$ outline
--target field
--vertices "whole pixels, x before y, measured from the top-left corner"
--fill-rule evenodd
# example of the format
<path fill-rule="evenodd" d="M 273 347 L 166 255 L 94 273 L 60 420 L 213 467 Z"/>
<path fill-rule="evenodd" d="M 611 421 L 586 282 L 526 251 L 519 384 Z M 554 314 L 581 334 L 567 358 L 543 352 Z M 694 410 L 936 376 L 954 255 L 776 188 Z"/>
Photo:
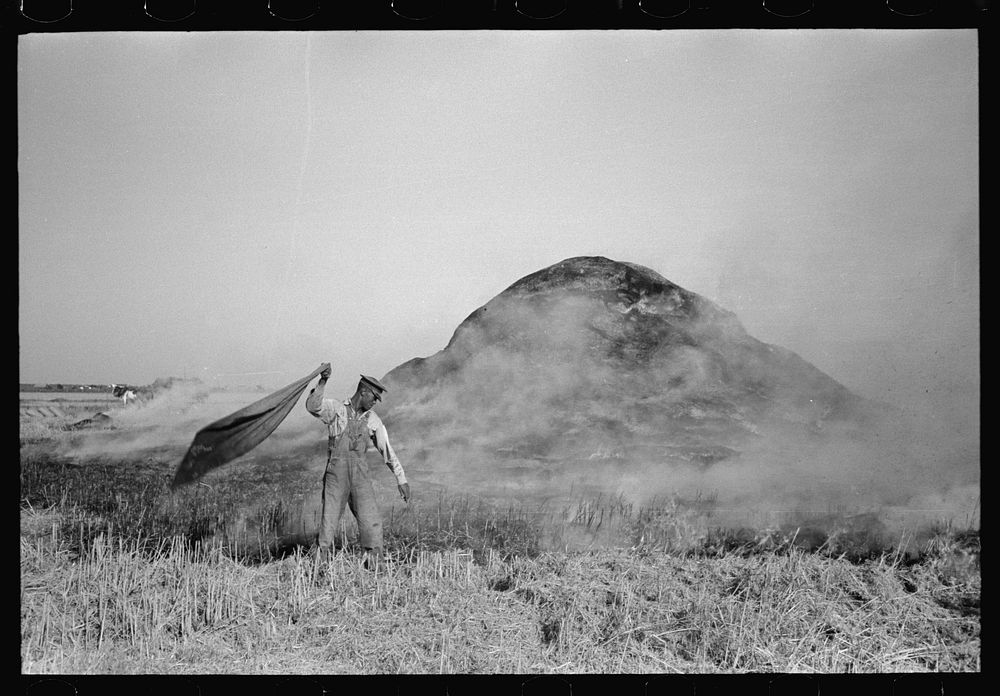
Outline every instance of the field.
<path fill-rule="evenodd" d="M 86 430 L 67 427 L 91 414 L 91 402 L 60 417 L 21 417 L 20 478 L 21 673 L 29 674 L 231 674 L 514 673 L 980 672 L 980 576 L 979 524 L 944 519 L 893 539 L 840 514 L 842 525 L 822 529 L 783 525 L 735 526 L 721 523 L 696 501 L 666 497 L 637 503 L 620 494 L 580 489 L 568 496 L 510 495 L 514 484 L 502 485 L 505 473 L 523 480 L 513 466 L 496 473 L 497 485 L 481 494 L 452 490 L 430 470 L 411 470 L 415 499 L 407 506 L 397 499 L 391 475 L 379 464 L 377 493 L 383 503 L 388 558 L 380 567 L 366 568 L 353 540 L 354 524 L 345 524 L 340 552 L 322 564 L 309 555 L 315 528 L 322 441 L 293 422 L 243 459 L 176 493 L 167 488 L 175 465 L 198 426 L 246 401 L 246 396 L 200 398 L 194 395 L 187 406 L 124 408 L 111 402 L 99 405 L 113 420 Z"/>

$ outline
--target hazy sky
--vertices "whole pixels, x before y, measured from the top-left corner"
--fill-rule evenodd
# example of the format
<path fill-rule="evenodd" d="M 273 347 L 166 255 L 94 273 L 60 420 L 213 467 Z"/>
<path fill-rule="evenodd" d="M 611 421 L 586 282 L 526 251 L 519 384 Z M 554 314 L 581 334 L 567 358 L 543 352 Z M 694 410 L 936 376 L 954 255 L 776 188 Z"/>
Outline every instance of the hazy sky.
<path fill-rule="evenodd" d="M 284 385 L 330 360 L 338 389 L 352 390 L 359 372 L 381 376 L 403 361 L 442 349 L 462 319 L 522 276 L 571 256 L 596 255 L 639 263 L 735 312 L 753 336 L 791 349 L 861 395 L 908 406 L 922 400 L 979 410 L 979 221 L 977 36 L 974 30 L 717 31 L 146 33 L 21 35 L 18 48 L 19 294 L 20 382 L 147 383 L 166 375 Z"/>

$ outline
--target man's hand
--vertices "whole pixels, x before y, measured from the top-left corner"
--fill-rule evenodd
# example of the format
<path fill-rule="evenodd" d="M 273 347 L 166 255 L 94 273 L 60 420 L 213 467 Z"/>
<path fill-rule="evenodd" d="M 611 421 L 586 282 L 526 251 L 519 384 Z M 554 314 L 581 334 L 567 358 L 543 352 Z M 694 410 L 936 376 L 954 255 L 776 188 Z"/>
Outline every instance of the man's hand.
<path fill-rule="evenodd" d="M 330 363 L 322 363 L 321 366 L 320 378 L 323 380 L 327 380 L 330 376 L 332 371 Z"/>
<path fill-rule="evenodd" d="M 398 484 L 398 489 L 400 496 L 404 501 L 404 502 L 408 502 L 410 495 L 410 489 L 408 483 Z"/>

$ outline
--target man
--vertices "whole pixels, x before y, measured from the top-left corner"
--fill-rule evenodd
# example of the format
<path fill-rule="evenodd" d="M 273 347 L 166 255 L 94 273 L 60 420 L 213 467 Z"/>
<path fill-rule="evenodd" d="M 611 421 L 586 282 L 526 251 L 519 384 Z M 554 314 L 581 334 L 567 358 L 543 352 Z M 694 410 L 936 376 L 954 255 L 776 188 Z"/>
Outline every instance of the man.
<path fill-rule="evenodd" d="M 328 426 L 328 457 L 323 482 L 321 518 L 318 542 L 320 560 L 332 554 L 334 541 L 345 506 L 349 506 L 358 523 L 361 546 L 365 549 L 366 563 L 370 557 L 381 558 L 383 541 L 382 523 L 365 456 L 370 441 L 396 477 L 400 497 L 408 503 L 410 492 L 403 468 L 389 442 L 385 426 L 372 408 L 386 389 L 376 378 L 362 375 L 354 395 L 342 403 L 323 397 L 325 385 L 331 373 L 330 365 L 326 362 L 316 386 L 306 399 L 306 409 Z"/>

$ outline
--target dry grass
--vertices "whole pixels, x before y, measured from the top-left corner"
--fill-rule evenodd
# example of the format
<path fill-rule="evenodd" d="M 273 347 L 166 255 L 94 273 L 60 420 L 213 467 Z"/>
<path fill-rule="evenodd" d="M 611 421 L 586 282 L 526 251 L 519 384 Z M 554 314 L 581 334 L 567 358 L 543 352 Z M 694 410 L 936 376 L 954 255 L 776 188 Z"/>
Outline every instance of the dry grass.
<path fill-rule="evenodd" d="M 491 551 L 482 556 L 461 548 L 396 552 L 381 569 L 366 570 L 358 555 L 345 551 L 322 565 L 300 552 L 265 563 L 240 563 L 217 544 L 207 546 L 177 537 L 168 542 L 97 535 L 80 556 L 53 511 L 22 510 L 21 561 L 21 656 L 23 672 L 146 673 L 285 673 L 788 672 L 979 671 L 978 570 L 968 567 L 959 574 L 942 556 L 906 567 L 888 558 L 857 564 L 791 548 L 783 555 L 676 556 L 625 549 L 506 557 Z"/>
<path fill-rule="evenodd" d="M 67 417 L 37 418 L 20 416 L 19 421 L 19 435 L 21 443 L 28 443 L 52 440 L 71 423 L 71 419 Z"/>
<path fill-rule="evenodd" d="M 351 541 L 328 563 L 316 563 L 293 530 L 310 528 L 311 520 L 291 519 L 306 491 L 314 493 L 314 479 L 281 478 L 274 467 L 244 470 L 237 484 L 224 477 L 171 496 L 166 486 L 170 474 L 159 461 L 68 461 L 22 447 L 20 563 L 21 609 L 21 669 L 23 673 L 240 673 L 244 674 L 511 673 L 979 672 L 980 668 L 980 553 L 978 532 L 944 526 L 923 538 L 917 551 L 876 547 L 863 554 L 834 534 L 817 546 L 803 547 L 796 530 L 717 530 L 673 499 L 637 506 L 619 496 L 582 499 L 564 507 L 499 505 L 475 498 L 445 495 L 386 510 L 388 560 L 380 569 L 367 570 Z"/>

